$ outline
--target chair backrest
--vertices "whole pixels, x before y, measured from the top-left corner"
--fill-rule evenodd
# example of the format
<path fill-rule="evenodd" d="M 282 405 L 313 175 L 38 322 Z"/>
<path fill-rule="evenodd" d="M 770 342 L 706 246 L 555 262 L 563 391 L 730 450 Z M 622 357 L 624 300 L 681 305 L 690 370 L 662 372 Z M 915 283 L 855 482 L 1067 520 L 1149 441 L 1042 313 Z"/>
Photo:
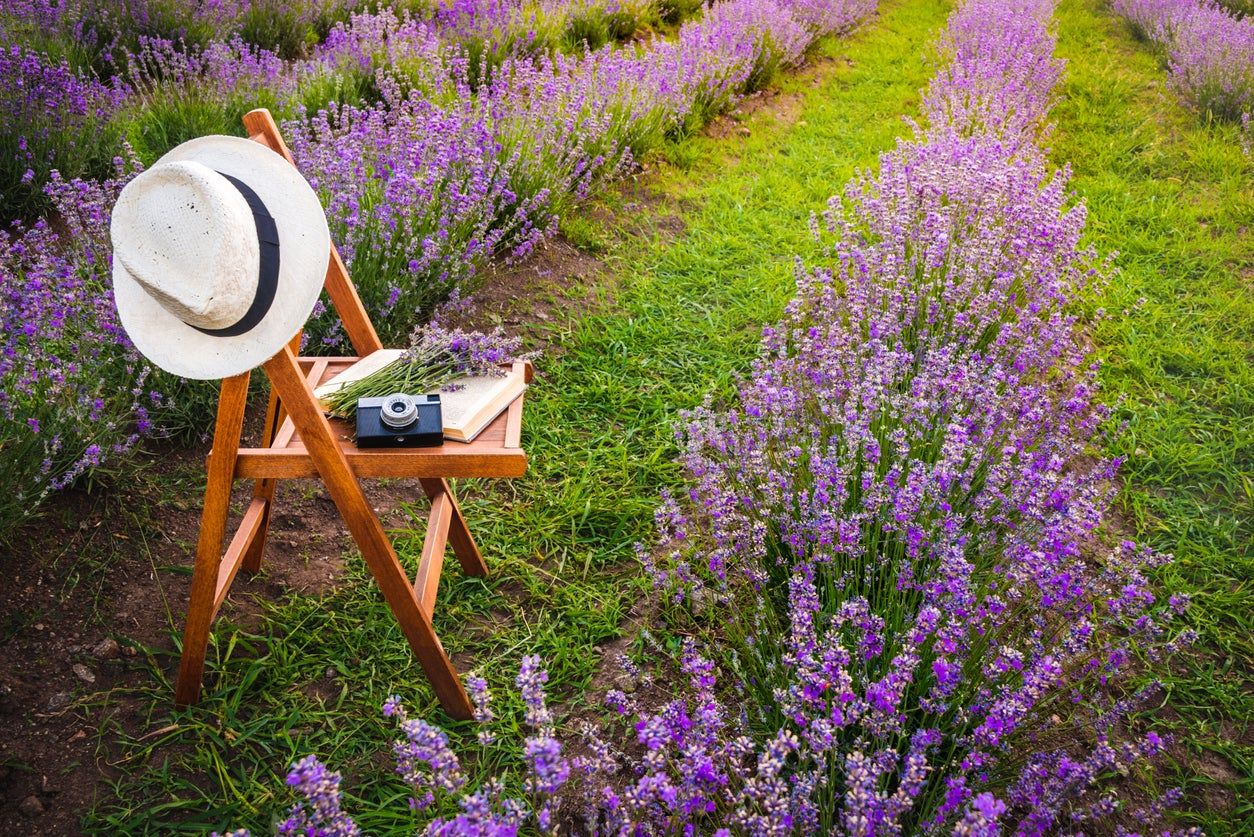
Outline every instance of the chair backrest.
<path fill-rule="evenodd" d="M 357 354 L 362 357 L 382 348 L 382 344 L 338 251 L 332 242 L 324 285 L 326 291 Z M 243 123 L 251 139 L 264 145 L 282 156 L 295 167 L 295 162 L 269 109 L 261 108 L 249 112 L 243 118 Z"/>

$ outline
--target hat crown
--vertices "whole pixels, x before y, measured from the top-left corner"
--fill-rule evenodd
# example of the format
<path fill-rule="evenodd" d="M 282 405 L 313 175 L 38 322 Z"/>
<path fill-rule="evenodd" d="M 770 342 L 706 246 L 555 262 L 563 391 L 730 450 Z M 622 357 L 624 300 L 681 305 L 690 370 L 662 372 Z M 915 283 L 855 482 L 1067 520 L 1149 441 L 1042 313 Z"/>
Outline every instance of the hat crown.
<path fill-rule="evenodd" d="M 110 222 L 115 257 L 139 284 L 167 310 L 189 325 L 205 329 L 221 329 L 235 324 L 246 314 L 256 293 L 260 259 L 256 222 L 247 201 L 237 188 L 222 175 L 197 161 L 160 162 L 137 176 L 121 191 Z"/>

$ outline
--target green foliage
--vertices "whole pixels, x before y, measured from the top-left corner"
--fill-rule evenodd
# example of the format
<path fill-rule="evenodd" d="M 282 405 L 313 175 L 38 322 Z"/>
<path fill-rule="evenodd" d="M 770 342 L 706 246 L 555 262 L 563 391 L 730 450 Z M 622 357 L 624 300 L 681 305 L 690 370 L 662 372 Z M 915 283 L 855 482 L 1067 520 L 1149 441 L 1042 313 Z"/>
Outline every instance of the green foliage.
<path fill-rule="evenodd" d="M 303 10 L 299 5 L 278 3 L 254 3 L 248 7 L 239 23 L 240 35 L 247 42 L 276 52 L 285 59 L 293 59 L 304 55 L 319 39 L 318 29 L 307 20 Z"/>
<path fill-rule="evenodd" d="M 564 52 L 573 53 L 585 49 L 594 50 L 607 43 L 627 40 L 639 29 L 643 27 L 653 11 L 650 3 L 634 4 L 629 1 L 618 4 L 612 11 L 601 5 L 590 5 L 573 11 L 560 38 L 560 47 Z"/>
<path fill-rule="evenodd" d="M 150 165 L 163 154 L 183 142 L 205 135 L 223 135 L 244 136 L 242 116 L 253 108 L 269 107 L 280 120 L 290 114 L 291 108 L 273 92 L 265 89 L 240 89 L 225 95 L 209 86 L 156 83 L 115 118 L 115 122 L 145 165 Z M 337 89 L 333 81 L 328 81 L 326 86 L 314 86 L 309 89 L 310 101 L 317 103 L 320 96 L 333 95 Z"/>
<path fill-rule="evenodd" d="M 1254 16 L 1254 0 L 1216 0 L 1219 4 L 1233 13 L 1248 17 Z"/>
<path fill-rule="evenodd" d="M 188 140 L 204 135 L 228 135 L 243 136 L 244 132 L 240 118 L 245 111 L 230 107 L 225 103 L 173 95 L 156 98 L 124 115 L 119 120 L 125 131 L 126 138 L 145 165 L 151 165 L 167 151 Z"/>
<path fill-rule="evenodd" d="M 675 24 L 696 14 L 704 6 L 704 0 L 657 0 L 656 7 L 662 23 Z"/>
<path fill-rule="evenodd" d="M 1254 254 L 1254 162 L 1242 150 L 1236 125 L 1202 123 L 1164 90 L 1165 76 L 1158 64 L 1096 0 L 1065 0 L 1060 9 L 1059 52 L 1069 63 L 1063 102 L 1056 108 L 1055 159 L 1073 165 L 1072 187 L 1088 205 L 1091 242 L 1102 252 L 1118 252 L 1119 277 L 1099 304 L 1115 315 L 1102 322 L 1096 335 L 1106 363 L 1103 379 L 1126 427 L 1114 452 L 1127 458 L 1123 508 L 1137 537 L 1177 557 L 1160 579 L 1169 591 L 1193 595 L 1189 617 L 1201 635 L 1195 652 L 1164 679 L 1178 715 L 1158 715 L 1156 722 L 1177 735 L 1187 752 L 1177 777 L 1190 792 L 1187 818 L 1215 834 L 1248 833 L 1254 826 L 1254 754 L 1247 731 L 1254 712 L 1254 623 L 1249 606 L 1254 568 L 1254 297 L 1250 292 Z"/>
<path fill-rule="evenodd" d="M 573 15 L 569 20 L 560 40 L 562 50 L 569 53 L 585 47 L 591 50 L 595 50 L 611 40 L 608 17 L 601 9 L 591 8 L 586 13 Z"/>

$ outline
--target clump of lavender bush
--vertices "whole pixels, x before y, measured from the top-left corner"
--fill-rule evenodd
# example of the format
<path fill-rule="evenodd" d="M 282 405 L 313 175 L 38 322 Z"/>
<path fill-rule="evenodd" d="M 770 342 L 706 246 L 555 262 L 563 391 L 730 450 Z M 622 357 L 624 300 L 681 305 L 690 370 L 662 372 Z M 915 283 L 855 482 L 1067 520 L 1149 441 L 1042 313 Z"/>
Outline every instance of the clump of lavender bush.
<path fill-rule="evenodd" d="M 127 55 L 127 75 L 132 93 L 119 121 L 124 124 L 128 139 L 144 161 L 151 163 L 174 146 L 195 137 L 216 134 L 236 135 L 242 131 L 241 116 L 255 107 L 281 108 L 295 96 L 295 79 L 288 65 L 275 53 L 252 46 L 238 38 L 227 41 L 215 41 L 202 48 L 167 39 L 141 38 L 139 50 Z"/>
<path fill-rule="evenodd" d="M 467 107 L 440 107 L 416 92 L 403 98 L 392 85 L 386 102 L 376 107 L 343 107 L 319 113 L 307 123 L 291 123 L 286 129 L 293 155 L 325 201 L 333 236 L 351 269 L 356 284 L 386 340 L 402 336 L 414 320 L 470 281 L 494 256 L 517 257 L 528 252 L 553 223 L 548 189 L 522 195 L 513 189 L 507 173 L 521 158 L 521 148 L 506 153 L 484 112 L 465 99 Z M 334 324 L 313 323 L 312 333 L 326 341 L 338 339 Z"/>
<path fill-rule="evenodd" d="M 1254 18 L 1233 12 L 1210 0 L 1112 0 L 1112 9 L 1127 21 L 1135 33 L 1159 47 L 1171 74 L 1171 85 L 1182 98 L 1197 110 L 1223 118 L 1237 120 L 1254 110 Z"/>
<path fill-rule="evenodd" d="M 1168 60 L 1173 88 L 1199 111 L 1228 119 L 1237 120 L 1254 110 L 1254 18 L 1247 16 L 1240 19 L 1221 7 L 1202 4 L 1177 19 Z"/>
<path fill-rule="evenodd" d="M 54 169 L 93 177 L 106 177 L 118 147 L 118 133 L 110 127 L 110 119 L 126 97 L 126 89 L 120 83 L 108 84 L 74 70 L 64 58 L 58 61 L 17 45 L 0 47 L 0 109 L 6 115 L 0 133 L 0 218 L 9 218 L 49 208 L 42 187 Z"/>
<path fill-rule="evenodd" d="M 122 331 L 112 299 L 108 226 L 109 210 L 132 171 L 119 160 L 116 178 L 102 182 L 53 179 L 46 191 L 59 216 L 57 225 L 41 220 L 26 228 L 16 227 L 0 234 L 0 451 L 0 480 L 6 488 L 0 499 L 0 539 L 12 535 L 13 527 L 37 509 L 44 496 L 122 457 L 151 426 L 149 411 L 162 402 L 148 387 L 149 369 Z"/>

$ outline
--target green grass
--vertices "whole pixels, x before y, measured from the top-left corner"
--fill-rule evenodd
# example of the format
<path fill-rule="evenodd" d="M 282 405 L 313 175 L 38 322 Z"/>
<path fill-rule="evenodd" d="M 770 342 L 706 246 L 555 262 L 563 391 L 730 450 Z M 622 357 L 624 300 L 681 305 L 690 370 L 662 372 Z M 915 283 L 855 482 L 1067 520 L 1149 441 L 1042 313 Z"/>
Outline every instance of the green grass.
<path fill-rule="evenodd" d="M 913 112 L 930 71 L 926 58 L 932 34 L 945 20 L 944 4 L 910 0 L 887 4 L 882 18 L 846 41 L 823 44 L 819 58 L 839 60 L 814 77 L 783 79 L 791 120 L 764 111 L 743 119 L 749 137 L 697 138 L 685 146 L 681 167 L 658 163 L 664 204 L 683 206 L 681 236 L 598 234 L 593 223 L 567 226 L 596 247 L 617 277 L 609 294 L 591 288 L 582 313 L 555 322 L 542 337 L 550 346 L 528 402 L 525 441 L 532 463 L 526 478 L 498 484 L 464 482 L 457 488 L 493 574 L 485 580 L 464 577 L 450 560 L 442 586 L 435 624 L 457 665 L 487 676 L 508 723 L 518 723 L 512 683 L 522 654 L 540 653 L 549 667 L 552 699 L 575 704 L 598 667 L 597 645 L 619 634 L 626 612 L 645 591 L 632 558 L 632 544 L 649 538 L 658 489 L 679 481 L 671 432 L 680 410 L 698 405 L 707 394 L 727 395 L 758 349 L 760 327 L 778 317 L 792 290 L 792 255 L 812 252 L 806 221 L 861 167 L 867 167 L 907 129 L 900 114 Z M 412 833 L 403 788 L 391 773 L 386 747 L 394 731 L 377 710 L 388 693 L 400 693 L 413 713 L 450 726 L 458 749 L 470 757 L 473 782 L 513 763 L 514 747 L 480 753 L 470 725 L 448 725 L 372 583 L 355 557 L 334 592 L 318 598 L 294 594 L 270 604 L 252 630 L 221 621 L 214 631 L 204 701 L 193 710 L 170 709 L 169 654 L 151 656 L 152 687 L 109 700 L 136 700 L 146 737 L 131 740 L 108 728 L 104 739 L 120 739 L 116 791 L 87 817 L 87 830 L 107 833 L 200 832 L 233 824 L 264 833 L 286 804 L 281 778 L 289 761 L 311 751 L 345 773 L 349 804 L 368 833 Z M 632 206 L 624 192 L 607 200 L 606 215 L 636 225 L 657 212 Z M 421 528 L 396 532 L 399 549 L 411 566 L 421 546 Z M 246 582 L 233 595 L 247 596 Z"/>
<path fill-rule="evenodd" d="M 1089 205 L 1089 240 L 1102 252 L 1118 251 L 1119 274 L 1102 303 L 1112 315 L 1097 331 L 1109 401 L 1122 400 L 1117 415 L 1128 424 L 1115 450 L 1127 459 L 1122 508 L 1137 537 L 1176 557 L 1160 577 L 1167 590 L 1191 593 L 1194 603 L 1188 618 L 1201 635 L 1194 651 L 1167 671 L 1158 671 L 1168 690 L 1167 707 L 1154 713 L 1155 722 L 1179 736 L 1177 778 L 1189 792 L 1184 819 L 1202 824 L 1210 834 L 1254 833 L 1254 747 L 1248 720 L 1254 715 L 1254 612 L 1251 608 L 1254 523 L 1254 163 L 1242 153 L 1235 126 L 1210 123 L 1183 108 L 1169 90 L 1157 62 L 1097 0 L 1064 0 L 1059 13 L 1059 53 L 1069 60 L 1064 98 L 1055 111 L 1054 158 L 1074 166 L 1073 188 Z"/>

